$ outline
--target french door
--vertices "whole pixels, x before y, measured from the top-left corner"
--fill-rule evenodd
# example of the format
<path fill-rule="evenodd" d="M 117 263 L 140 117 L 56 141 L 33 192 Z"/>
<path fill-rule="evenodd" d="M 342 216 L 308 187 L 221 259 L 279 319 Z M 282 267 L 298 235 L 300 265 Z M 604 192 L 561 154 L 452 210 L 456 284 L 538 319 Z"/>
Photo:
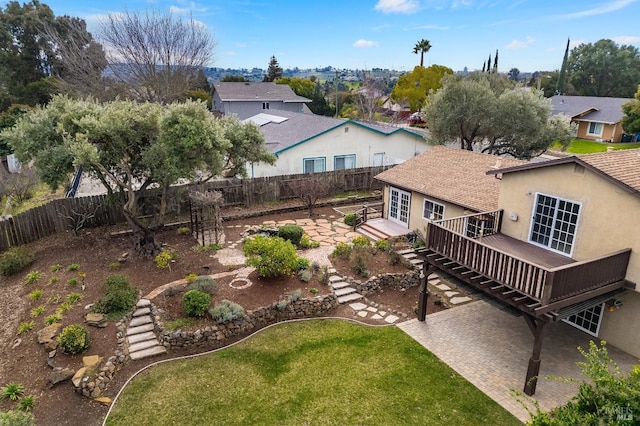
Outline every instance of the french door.
<path fill-rule="evenodd" d="M 538 193 L 536 196 L 530 235 L 530 242 L 537 244 L 549 249 L 566 255 L 571 256 L 574 244 L 581 204 L 559 198 Z"/>
<path fill-rule="evenodd" d="M 390 220 L 408 228 L 409 224 L 409 213 L 411 197 L 410 193 L 396 188 L 390 187 L 389 207 L 388 216 L 389 220 Z"/>

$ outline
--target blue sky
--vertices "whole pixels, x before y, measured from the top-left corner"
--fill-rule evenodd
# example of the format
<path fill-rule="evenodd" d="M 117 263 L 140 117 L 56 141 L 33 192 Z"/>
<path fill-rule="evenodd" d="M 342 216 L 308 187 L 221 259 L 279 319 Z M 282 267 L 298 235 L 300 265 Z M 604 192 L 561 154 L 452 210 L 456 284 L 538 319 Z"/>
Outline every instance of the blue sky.
<path fill-rule="evenodd" d="M 567 38 L 571 38 L 571 47 L 608 37 L 620 44 L 631 44 L 640 48 L 640 0 L 376 0 L 318 0 L 311 2 L 303 0 L 210 0 L 203 1 L 172 0 L 40 0 L 52 8 L 56 15 L 67 14 L 85 19 L 91 31 L 96 31 L 99 17 L 125 10 L 134 11 L 153 8 L 192 16 L 207 26 L 217 43 L 212 66 L 228 68 L 266 68 L 271 55 L 275 55 L 283 68 L 311 68 L 329 66 L 340 68 L 390 68 L 400 70 L 410 70 L 419 63 L 419 56 L 412 53 L 413 45 L 422 38 L 429 39 L 433 48 L 425 55 L 425 66 L 438 63 L 459 71 L 466 66 L 469 70 L 480 69 L 489 56 L 499 49 L 499 72 L 507 72 L 514 66 L 522 71 L 553 70 L 560 68 Z"/>

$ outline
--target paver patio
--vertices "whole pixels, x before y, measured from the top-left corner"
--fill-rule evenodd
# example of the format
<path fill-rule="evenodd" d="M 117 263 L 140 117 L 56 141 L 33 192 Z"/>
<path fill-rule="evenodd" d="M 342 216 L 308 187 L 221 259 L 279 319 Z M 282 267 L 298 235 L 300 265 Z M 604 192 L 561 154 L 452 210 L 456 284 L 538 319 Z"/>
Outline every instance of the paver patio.
<path fill-rule="evenodd" d="M 481 300 L 466 305 L 428 315 L 424 323 L 414 319 L 398 324 L 400 328 L 437 356 L 461 375 L 521 420 L 526 421 L 529 417 L 525 409 L 510 396 L 510 389 L 522 391 L 528 362 L 533 347 L 533 337 L 523 318 L 514 316 L 485 301 Z M 573 377 L 581 381 L 583 377 L 575 362 L 585 360 L 576 348 L 588 349 L 589 340 L 599 340 L 564 323 L 560 322 L 547 326 L 543 344 L 540 375 L 534 397 L 545 411 L 563 404 L 576 394 L 578 384 L 546 379 L 547 376 Z M 639 360 L 615 347 L 606 345 L 610 355 L 626 375 Z"/>

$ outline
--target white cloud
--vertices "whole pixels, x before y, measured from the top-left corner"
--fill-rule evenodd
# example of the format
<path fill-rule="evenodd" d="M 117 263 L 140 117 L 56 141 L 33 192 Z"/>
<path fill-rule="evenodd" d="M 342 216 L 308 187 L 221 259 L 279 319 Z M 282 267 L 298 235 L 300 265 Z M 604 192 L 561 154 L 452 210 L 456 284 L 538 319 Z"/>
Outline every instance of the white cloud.
<path fill-rule="evenodd" d="M 371 47 L 378 46 L 378 42 L 372 41 L 371 40 L 359 39 L 353 45 L 353 47 L 360 48 L 367 48 Z"/>
<path fill-rule="evenodd" d="M 419 8 L 419 2 L 416 0 L 379 0 L 374 9 L 386 13 L 402 13 L 409 14 L 417 12 Z"/>
<path fill-rule="evenodd" d="M 607 2 L 595 7 L 577 12 L 560 15 L 555 16 L 556 19 L 576 19 L 580 18 L 600 15 L 617 11 L 626 7 L 636 2 L 638 0 L 619 0 L 611 2 Z"/>
<path fill-rule="evenodd" d="M 506 47 L 506 49 L 513 50 L 518 50 L 525 49 L 529 47 L 533 44 L 535 43 L 535 39 L 529 36 L 527 36 L 525 40 L 515 40 L 515 39 L 509 43 Z"/>
<path fill-rule="evenodd" d="M 636 36 L 618 36 L 616 37 L 612 37 L 611 39 L 618 44 L 632 45 L 636 44 L 640 44 L 640 37 Z"/>

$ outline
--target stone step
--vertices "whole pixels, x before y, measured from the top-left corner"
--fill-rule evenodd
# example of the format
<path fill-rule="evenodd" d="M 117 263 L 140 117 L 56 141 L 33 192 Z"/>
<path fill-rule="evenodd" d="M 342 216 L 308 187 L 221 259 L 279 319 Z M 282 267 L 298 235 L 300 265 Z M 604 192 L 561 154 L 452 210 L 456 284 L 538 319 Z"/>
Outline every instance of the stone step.
<path fill-rule="evenodd" d="M 151 303 L 150 300 L 146 299 L 141 299 L 136 303 L 136 307 L 141 308 L 146 307 L 150 307 Z"/>
<path fill-rule="evenodd" d="M 351 287 L 346 287 L 335 290 L 334 292 L 338 297 L 342 296 L 356 292 L 356 289 L 355 289 Z"/>
<path fill-rule="evenodd" d="M 130 354 L 136 352 L 147 349 L 151 347 L 157 346 L 159 345 L 159 341 L 155 338 L 153 340 L 149 340 L 133 344 L 129 346 L 129 352 Z"/>
<path fill-rule="evenodd" d="M 415 253 L 408 253 L 401 255 L 406 259 L 412 259 L 417 258 L 417 254 Z"/>
<path fill-rule="evenodd" d="M 332 283 L 341 281 L 344 279 L 340 276 L 337 275 L 333 275 L 329 277 L 329 283 Z"/>
<path fill-rule="evenodd" d="M 141 333 L 133 335 L 127 337 L 127 340 L 129 344 L 133 344 L 153 339 L 156 339 L 156 335 L 153 331 L 149 331 L 147 332 Z"/>
<path fill-rule="evenodd" d="M 409 254 L 409 253 L 413 253 L 416 251 L 412 248 L 406 248 L 408 249 L 399 250 L 398 253 L 402 255 Z"/>
<path fill-rule="evenodd" d="M 357 232 L 365 236 L 371 240 L 373 241 L 377 241 L 381 239 L 383 239 L 367 228 L 359 227 L 357 230 Z"/>
<path fill-rule="evenodd" d="M 166 353 L 166 348 L 163 346 L 155 346 L 150 348 L 132 353 L 129 355 L 132 360 L 137 360 L 157 355 L 161 354 Z"/>
<path fill-rule="evenodd" d="M 335 268 L 328 268 L 327 271 L 328 274 L 336 274 L 337 272 Z"/>
<path fill-rule="evenodd" d="M 344 296 L 341 296 L 337 298 L 339 304 L 347 303 L 356 300 L 360 299 L 364 296 L 358 293 L 352 293 Z"/>
<path fill-rule="evenodd" d="M 154 330 L 154 326 L 152 323 L 148 323 L 140 326 L 127 328 L 126 332 L 126 336 L 130 336 L 148 332 Z"/>
<path fill-rule="evenodd" d="M 135 327 L 146 324 L 152 323 L 152 318 L 148 315 L 145 316 L 135 317 L 131 319 L 129 323 L 129 327 Z"/>
<path fill-rule="evenodd" d="M 410 259 L 410 263 L 417 266 L 422 265 L 424 262 L 424 260 L 420 259 Z"/>
<path fill-rule="evenodd" d="M 331 284 L 331 287 L 335 290 L 350 286 L 350 284 L 346 282 L 342 281 L 338 282 L 336 282 Z"/>
<path fill-rule="evenodd" d="M 145 315 L 149 315 L 151 313 L 151 309 L 149 307 L 145 307 L 143 308 L 139 308 L 134 311 L 132 315 L 133 317 L 137 317 Z"/>

